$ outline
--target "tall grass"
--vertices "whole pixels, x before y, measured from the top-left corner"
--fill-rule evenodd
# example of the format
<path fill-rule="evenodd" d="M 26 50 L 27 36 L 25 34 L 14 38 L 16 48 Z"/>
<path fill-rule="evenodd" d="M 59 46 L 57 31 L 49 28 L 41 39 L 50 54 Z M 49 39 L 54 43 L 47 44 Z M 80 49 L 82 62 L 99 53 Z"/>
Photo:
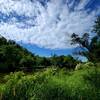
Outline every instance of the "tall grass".
<path fill-rule="evenodd" d="M 96 67 L 84 64 L 80 66 L 83 68 L 80 68 L 74 71 L 70 71 L 70 72 L 64 69 L 58 69 L 50 68 L 42 72 L 40 72 L 34 73 L 30 75 L 26 75 L 25 73 L 21 72 L 12 73 L 4 78 L 7 81 L 1 90 L 1 100 L 100 100 L 100 68 L 96 68 L 96 74 L 95 72 L 95 68 Z M 1 86 L 2 88 L 2 85 Z"/>

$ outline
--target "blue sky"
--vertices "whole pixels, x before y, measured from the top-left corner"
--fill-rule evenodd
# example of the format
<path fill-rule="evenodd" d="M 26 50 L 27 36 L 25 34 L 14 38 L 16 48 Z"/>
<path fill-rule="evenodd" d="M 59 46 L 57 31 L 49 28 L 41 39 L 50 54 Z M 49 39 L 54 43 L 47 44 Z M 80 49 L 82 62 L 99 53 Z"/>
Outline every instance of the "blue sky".
<path fill-rule="evenodd" d="M 76 33 L 80 35 L 81 35 L 86 32 L 91 32 L 93 26 L 97 16 L 100 15 L 100 0 L 0 0 L 0 34 L 4 36 L 5 38 L 14 40 L 21 45 L 26 48 L 30 51 L 36 54 L 38 54 L 42 56 L 50 56 L 51 54 L 64 55 L 72 54 L 73 51 L 76 46 L 71 45 L 71 38 L 70 38 L 72 33 Z"/>
<path fill-rule="evenodd" d="M 44 56 L 48 57 L 54 55 L 54 54 L 61 55 L 70 55 L 68 54 L 72 55 L 73 49 L 72 48 L 66 49 L 52 49 L 54 50 L 50 49 L 39 47 L 36 45 L 26 44 L 22 43 L 24 44 L 19 44 L 26 48 L 33 53 L 37 55 Z"/>

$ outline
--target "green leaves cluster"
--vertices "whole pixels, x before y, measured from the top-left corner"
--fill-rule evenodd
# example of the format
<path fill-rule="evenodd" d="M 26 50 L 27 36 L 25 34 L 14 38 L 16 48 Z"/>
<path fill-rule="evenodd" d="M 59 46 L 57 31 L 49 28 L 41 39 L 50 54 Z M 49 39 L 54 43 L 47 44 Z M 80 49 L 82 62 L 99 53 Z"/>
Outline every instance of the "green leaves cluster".
<path fill-rule="evenodd" d="M 92 66 L 91 68 L 91 63 L 84 63 L 86 64 L 81 64 L 81 69 L 79 69 L 75 71 L 68 71 L 68 72 L 64 69 L 60 70 L 55 68 L 49 68 L 44 71 L 41 72 L 37 72 L 30 75 L 31 74 L 26 74 L 22 72 L 18 72 L 12 73 L 9 75 L 5 77 L 6 82 L 4 86 L 4 88 L 1 92 L 2 98 L 1 100 L 82 100 L 99 100 L 100 96 L 100 86 L 99 88 L 100 82 L 100 70 L 99 66 L 96 74 L 95 71 L 95 66 Z"/>
<path fill-rule="evenodd" d="M 82 49 L 75 54 L 78 54 L 82 56 L 85 56 L 89 61 L 96 62 L 100 62 L 100 17 L 98 17 L 93 28 L 93 32 L 94 32 L 97 34 L 91 38 L 90 39 L 90 35 L 87 33 L 85 33 L 81 36 L 78 35 L 74 33 L 72 35 L 72 44 L 79 44 L 79 48 L 80 48 Z"/>
<path fill-rule="evenodd" d="M 31 71 L 37 69 L 46 68 L 52 66 L 60 67 L 61 68 L 65 67 L 71 69 L 76 67 L 74 66 L 78 63 L 77 62 L 72 56 L 58 56 L 54 55 L 51 57 L 41 57 L 37 55 L 35 55 L 31 53 L 24 48 L 19 45 L 13 41 L 11 40 L 7 40 L 3 37 L 1 35 L 0 40 L 0 72 L 12 72 L 22 70 L 27 71 Z"/>
<path fill-rule="evenodd" d="M 34 61 L 35 63 L 34 59 L 34 55 L 26 50 L 26 49 L 23 48 L 19 45 L 13 41 L 9 40 L 7 40 L 3 37 L 1 35 L 0 40 L 0 72 L 11 72 L 11 71 L 13 72 L 17 70 L 18 70 L 22 69 L 20 68 L 25 66 L 28 67 L 33 67 L 34 65 Z"/>

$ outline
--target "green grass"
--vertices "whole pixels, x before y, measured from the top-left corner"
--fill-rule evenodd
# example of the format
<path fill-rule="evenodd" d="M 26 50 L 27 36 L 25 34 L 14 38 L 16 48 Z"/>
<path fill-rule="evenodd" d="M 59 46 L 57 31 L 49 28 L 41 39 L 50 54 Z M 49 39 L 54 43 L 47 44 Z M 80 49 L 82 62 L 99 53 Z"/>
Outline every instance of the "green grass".
<path fill-rule="evenodd" d="M 100 69 L 98 66 L 95 70 L 95 67 L 87 64 L 82 64 L 81 67 L 83 68 L 80 68 L 74 71 L 68 71 L 64 69 L 59 69 L 49 68 L 46 70 L 41 72 L 37 72 L 32 74 L 26 74 L 22 72 L 11 73 L 11 74 L 6 76 L 4 80 L 4 85 L 3 82 L 0 86 L 0 90 L 2 95 L 2 99 L 0 100 L 100 100 Z"/>

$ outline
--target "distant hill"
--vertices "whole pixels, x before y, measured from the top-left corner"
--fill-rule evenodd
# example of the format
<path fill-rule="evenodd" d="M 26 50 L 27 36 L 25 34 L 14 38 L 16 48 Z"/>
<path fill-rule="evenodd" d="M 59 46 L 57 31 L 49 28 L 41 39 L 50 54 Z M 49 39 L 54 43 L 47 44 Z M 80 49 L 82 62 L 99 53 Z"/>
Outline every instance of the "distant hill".
<path fill-rule="evenodd" d="M 26 49 L 22 47 L 18 44 L 12 40 L 8 40 L 1 36 L 0 37 L 0 72 L 2 72 L 9 71 L 7 72 L 12 71 L 19 70 L 20 68 L 25 66 L 25 64 L 26 66 L 28 62 L 29 63 L 28 67 L 29 67 L 33 66 L 34 62 L 34 54 L 33 54 Z"/>
<path fill-rule="evenodd" d="M 77 63 L 77 61 L 71 56 L 58 56 L 54 55 L 54 56 L 48 58 L 44 57 L 41 57 L 37 55 L 35 55 L 30 52 L 26 49 L 22 47 L 18 44 L 12 40 L 8 40 L 5 38 L 1 36 L 0 37 L 0 72 L 12 72 L 22 70 L 31 71 L 36 68 L 40 68 L 38 69 L 51 66 L 54 66 L 62 68 L 64 67 L 69 68 L 75 68 L 75 66 Z"/>

